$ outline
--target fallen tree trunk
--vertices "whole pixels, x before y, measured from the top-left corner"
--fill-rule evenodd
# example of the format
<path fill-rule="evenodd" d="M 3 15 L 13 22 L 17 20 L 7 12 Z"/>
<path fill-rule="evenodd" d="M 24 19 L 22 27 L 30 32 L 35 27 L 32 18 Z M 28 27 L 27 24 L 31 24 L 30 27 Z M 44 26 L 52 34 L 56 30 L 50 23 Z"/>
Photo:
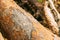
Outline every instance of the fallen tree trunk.
<path fill-rule="evenodd" d="M 7 35 L 8 40 L 60 40 L 60 38 L 52 33 L 51 31 L 47 29 L 43 26 L 37 21 L 27 12 L 25 11 L 20 7 L 12 0 L 0 0 L 0 27 L 3 31 L 4 29 L 4 31 Z"/>

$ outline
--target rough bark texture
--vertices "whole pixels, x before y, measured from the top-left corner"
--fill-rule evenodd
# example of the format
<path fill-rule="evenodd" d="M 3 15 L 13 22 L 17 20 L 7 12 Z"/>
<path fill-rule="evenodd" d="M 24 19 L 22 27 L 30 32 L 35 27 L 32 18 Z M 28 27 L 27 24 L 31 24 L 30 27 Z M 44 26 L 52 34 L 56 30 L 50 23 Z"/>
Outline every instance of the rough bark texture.
<path fill-rule="evenodd" d="M 51 31 L 45 28 L 37 21 L 27 12 L 25 11 L 20 7 L 12 0 L 0 0 L 0 27 L 3 31 L 4 29 L 4 31 L 7 35 L 8 40 L 60 40 L 60 38 L 52 33 Z"/>

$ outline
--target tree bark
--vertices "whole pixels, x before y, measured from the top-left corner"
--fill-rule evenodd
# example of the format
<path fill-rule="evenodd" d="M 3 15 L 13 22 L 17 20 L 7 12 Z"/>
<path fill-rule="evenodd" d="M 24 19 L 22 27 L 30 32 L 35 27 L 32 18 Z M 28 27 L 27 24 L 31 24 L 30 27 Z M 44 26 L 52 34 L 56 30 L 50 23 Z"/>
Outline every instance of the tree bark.
<path fill-rule="evenodd" d="M 32 16 L 27 12 L 25 11 L 20 7 L 12 0 L 0 0 L 0 27 L 3 31 L 4 29 L 4 31 L 7 35 L 8 40 L 60 40 L 60 38 L 54 34 L 49 30 L 47 29 L 43 26 L 36 20 L 32 17 L 34 16 Z"/>

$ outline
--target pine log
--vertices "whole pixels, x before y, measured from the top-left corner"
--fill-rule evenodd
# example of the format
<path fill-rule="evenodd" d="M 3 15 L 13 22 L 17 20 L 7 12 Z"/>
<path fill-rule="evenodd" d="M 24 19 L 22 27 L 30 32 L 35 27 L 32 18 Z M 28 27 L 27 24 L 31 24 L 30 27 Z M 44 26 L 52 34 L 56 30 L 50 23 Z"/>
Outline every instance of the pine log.
<path fill-rule="evenodd" d="M 50 30 L 47 29 L 43 26 L 36 20 L 32 17 L 34 16 L 32 16 L 27 12 L 20 7 L 12 0 L 0 0 L 0 27 L 3 31 L 4 29 L 4 31 L 7 35 L 8 40 L 60 40 L 60 39 L 57 35 L 53 34 Z"/>

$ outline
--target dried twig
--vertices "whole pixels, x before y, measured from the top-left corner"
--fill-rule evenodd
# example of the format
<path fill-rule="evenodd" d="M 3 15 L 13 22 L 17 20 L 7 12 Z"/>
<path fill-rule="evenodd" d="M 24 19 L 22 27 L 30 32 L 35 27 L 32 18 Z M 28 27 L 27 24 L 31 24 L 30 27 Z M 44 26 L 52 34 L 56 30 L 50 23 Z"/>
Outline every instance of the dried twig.
<path fill-rule="evenodd" d="M 44 8 L 45 14 L 44 12 L 45 18 L 45 19 L 47 23 L 49 26 L 49 27 L 53 32 L 54 33 L 58 34 L 59 30 L 57 27 L 57 23 L 55 21 L 52 13 L 48 7 L 48 3 L 46 1 L 45 3 Z"/>
<path fill-rule="evenodd" d="M 50 4 L 51 9 L 54 11 L 54 14 L 56 18 L 55 17 L 56 22 L 58 20 L 60 20 L 60 16 L 59 13 L 56 9 L 52 0 L 48 0 Z"/>

